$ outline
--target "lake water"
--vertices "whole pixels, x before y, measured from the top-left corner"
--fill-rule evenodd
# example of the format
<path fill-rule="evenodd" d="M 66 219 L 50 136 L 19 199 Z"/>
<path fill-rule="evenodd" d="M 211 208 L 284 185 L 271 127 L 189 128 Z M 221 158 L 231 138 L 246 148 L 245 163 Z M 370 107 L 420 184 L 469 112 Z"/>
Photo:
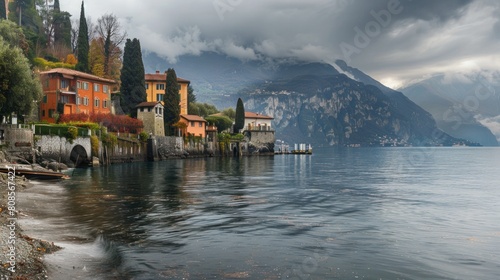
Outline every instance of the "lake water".
<path fill-rule="evenodd" d="M 496 279 L 500 271 L 500 148 L 392 148 L 350 149 L 316 148 L 313 155 L 285 155 L 270 157 L 192 159 L 116 165 L 108 167 L 75 170 L 71 180 L 53 184 L 39 184 L 20 195 L 18 203 L 24 217 L 21 222 L 29 235 L 55 242 L 66 249 L 45 257 L 50 269 L 50 279 Z"/>

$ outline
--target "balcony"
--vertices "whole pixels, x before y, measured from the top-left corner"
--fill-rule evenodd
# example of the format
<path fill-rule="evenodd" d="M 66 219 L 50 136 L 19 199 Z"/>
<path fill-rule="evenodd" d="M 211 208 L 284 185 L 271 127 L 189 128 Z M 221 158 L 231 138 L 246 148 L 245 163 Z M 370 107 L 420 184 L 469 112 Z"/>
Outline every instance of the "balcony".
<path fill-rule="evenodd" d="M 244 131 L 275 131 L 270 127 L 272 126 L 262 125 L 249 125 L 243 128 Z"/>

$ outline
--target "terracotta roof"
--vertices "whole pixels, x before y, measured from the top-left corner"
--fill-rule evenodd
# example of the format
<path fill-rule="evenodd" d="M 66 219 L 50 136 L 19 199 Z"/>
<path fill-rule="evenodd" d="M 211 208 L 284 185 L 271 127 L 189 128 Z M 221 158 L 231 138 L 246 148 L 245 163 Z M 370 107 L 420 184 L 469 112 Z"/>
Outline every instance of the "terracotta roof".
<path fill-rule="evenodd" d="M 164 72 L 163 74 L 159 73 L 156 73 L 152 74 L 145 74 L 145 80 L 148 81 L 166 81 L 166 76 L 167 76 Z M 177 81 L 183 83 L 190 83 L 190 81 L 179 77 L 177 77 Z"/>
<path fill-rule="evenodd" d="M 188 115 L 184 114 L 184 115 L 179 116 L 189 121 L 200 121 L 205 122 L 207 121 L 203 118 L 199 116 L 195 115 Z"/>
<path fill-rule="evenodd" d="M 113 80 L 100 77 L 90 74 L 70 69 L 62 68 L 55 68 L 50 70 L 40 72 L 40 75 L 57 74 L 72 76 L 91 80 L 104 82 L 111 83 L 115 84 L 117 82 Z"/>
<path fill-rule="evenodd" d="M 137 105 L 136 104 L 136 108 L 145 107 L 153 107 L 159 104 L 161 104 L 161 102 L 143 102 L 141 103 Z"/>
<path fill-rule="evenodd" d="M 254 119 L 275 119 L 272 117 L 268 116 L 257 113 L 251 112 L 245 112 L 245 118 Z"/>

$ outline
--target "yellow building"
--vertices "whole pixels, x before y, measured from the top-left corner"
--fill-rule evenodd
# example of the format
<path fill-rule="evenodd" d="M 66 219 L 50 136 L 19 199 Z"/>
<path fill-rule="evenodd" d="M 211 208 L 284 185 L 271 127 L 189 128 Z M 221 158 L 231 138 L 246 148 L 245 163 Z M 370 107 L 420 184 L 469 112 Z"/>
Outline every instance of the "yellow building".
<path fill-rule="evenodd" d="M 163 103 L 165 93 L 166 81 L 166 72 L 161 74 L 159 70 L 154 74 L 145 74 L 145 78 L 147 98 L 147 102 L 155 102 L 159 101 Z M 180 87 L 179 93 L 180 95 L 180 115 L 188 114 L 188 87 L 191 81 L 177 77 L 177 81 Z"/>

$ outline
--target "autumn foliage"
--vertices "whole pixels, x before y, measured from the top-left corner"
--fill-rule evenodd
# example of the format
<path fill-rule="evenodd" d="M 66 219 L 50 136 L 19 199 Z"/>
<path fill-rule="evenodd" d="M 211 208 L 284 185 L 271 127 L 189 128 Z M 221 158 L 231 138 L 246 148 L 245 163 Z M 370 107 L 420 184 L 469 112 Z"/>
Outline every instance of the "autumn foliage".
<path fill-rule="evenodd" d="M 74 54 L 69 54 L 66 56 L 65 63 L 72 65 L 76 65 L 77 64 L 77 60 Z"/>
<path fill-rule="evenodd" d="M 124 115 L 102 114 L 91 114 L 79 113 L 77 114 L 65 115 L 61 115 L 59 119 L 59 123 L 82 122 L 92 122 L 100 124 L 106 127 L 109 132 L 136 133 L 141 133 L 143 126 L 143 121 Z"/>

